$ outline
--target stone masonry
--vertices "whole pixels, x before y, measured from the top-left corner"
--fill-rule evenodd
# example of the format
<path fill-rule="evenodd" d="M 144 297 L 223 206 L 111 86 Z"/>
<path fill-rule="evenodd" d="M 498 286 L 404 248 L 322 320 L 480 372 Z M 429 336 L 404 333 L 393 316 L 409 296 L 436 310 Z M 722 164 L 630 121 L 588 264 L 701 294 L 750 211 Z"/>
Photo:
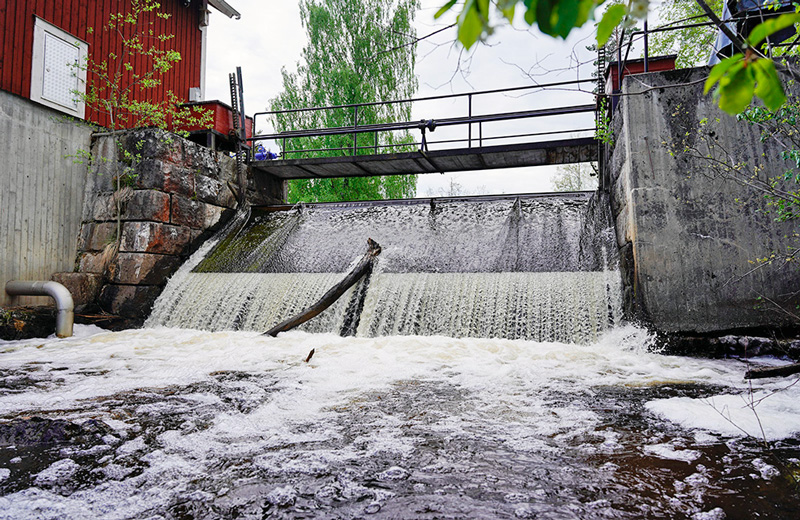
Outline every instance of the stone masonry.
<path fill-rule="evenodd" d="M 185 259 L 235 213 L 242 189 L 247 204 L 282 203 L 285 199 L 285 183 L 276 181 L 265 190 L 257 191 L 250 175 L 245 179 L 238 179 L 235 159 L 155 128 L 127 132 L 121 140 L 122 147 L 139 157 L 130 173 L 122 176 L 124 189 L 119 191 L 122 203 L 119 251 L 109 262 L 106 247 L 117 242 L 116 176 L 127 163 L 109 135 L 96 137 L 93 143 L 96 166 L 87 183 L 83 220 L 78 241 L 77 273 L 59 273 L 54 278 L 67 286 L 77 298 L 76 305 L 80 306 L 95 300 L 102 311 L 138 322 L 143 321 L 166 282 Z"/>

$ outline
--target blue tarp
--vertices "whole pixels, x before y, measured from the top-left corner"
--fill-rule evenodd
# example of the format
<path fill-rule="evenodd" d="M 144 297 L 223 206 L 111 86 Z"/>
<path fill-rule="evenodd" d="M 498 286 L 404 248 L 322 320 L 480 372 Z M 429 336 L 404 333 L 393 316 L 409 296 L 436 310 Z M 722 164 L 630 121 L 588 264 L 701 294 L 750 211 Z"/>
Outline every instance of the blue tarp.
<path fill-rule="evenodd" d="M 763 9 L 765 14 L 774 14 L 774 9 L 772 6 L 776 3 L 775 0 L 730 0 L 723 3 L 722 21 L 731 20 L 733 14 L 750 11 L 757 12 Z M 708 64 L 713 65 L 720 61 L 720 53 L 723 57 L 732 55 L 730 50 L 732 43 L 730 39 L 719 29 Z M 736 19 L 725 23 L 732 33 L 736 34 L 738 32 Z M 792 0 L 782 0 L 780 3 L 782 10 L 792 6 Z M 764 6 L 770 6 L 770 9 L 764 9 Z M 789 35 L 794 34 L 791 31 Z"/>

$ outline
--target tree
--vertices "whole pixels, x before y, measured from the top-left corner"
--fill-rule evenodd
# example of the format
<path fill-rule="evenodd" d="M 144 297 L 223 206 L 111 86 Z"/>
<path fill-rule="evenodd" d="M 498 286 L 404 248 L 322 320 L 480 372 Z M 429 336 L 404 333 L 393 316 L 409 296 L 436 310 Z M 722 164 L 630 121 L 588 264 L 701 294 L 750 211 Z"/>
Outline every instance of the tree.
<path fill-rule="evenodd" d="M 754 28 L 746 40 L 732 33 L 709 6 L 705 0 L 695 0 L 702 11 L 733 43 L 736 53 L 718 64 L 712 69 L 705 87 L 706 92 L 716 87 L 714 93 L 721 109 L 731 114 L 736 114 L 744 110 L 751 102 L 754 96 L 762 100 L 766 107 L 774 111 L 783 105 L 786 98 L 775 62 L 764 54 L 763 47 L 767 37 L 781 30 L 800 22 L 800 14 L 794 13 L 768 19 Z M 504 18 L 509 22 L 513 22 L 516 8 L 521 5 L 525 9 L 524 18 L 528 26 L 536 24 L 543 33 L 555 37 L 566 38 L 573 28 L 580 27 L 594 18 L 595 9 L 606 0 L 482 0 L 464 0 L 458 19 L 458 39 L 467 49 L 492 33 L 497 20 Z M 641 19 L 648 15 L 649 0 L 630 0 L 626 3 L 611 5 L 603 14 L 597 25 L 597 43 L 602 46 L 606 43 L 614 30 L 620 23 L 629 24 L 635 19 Z M 460 0 L 449 0 L 434 16 L 439 17 L 458 4 Z M 793 65 L 783 62 L 780 66 L 792 72 Z"/>
<path fill-rule="evenodd" d="M 560 165 L 551 181 L 554 192 L 555 191 L 561 192 L 566 191 L 587 191 L 597 189 L 598 184 L 598 180 L 591 165 L 587 163 Z"/>
<path fill-rule="evenodd" d="M 182 129 L 189 126 L 206 125 L 210 122 L 212 114 L 201 109 L 182 107 L 180 99 L 169 90 L 163 98 L 149 94 L 161 85 L 161 80 L 181 59 L 180 53 L 169 47 L 169 42 L 174 36 L 159 31 L 160 20 L 167 20 L 171 15 L 160 11 L 161 4 L 155 0 L 130 0 L 128 11 L 109 14 L 108 20 L 99 30 L 116 33 L 121 44 L 119 48 L 112 49 L 107 56 L 90 55 L 84 64 L 76 64 L 87 72 L 87 92 L 74 91 L 88 109 L 107 116 L 109 126 L 107 130 L 116 149 L 114 155 L 117 159 L 112 166 L 115 187 L 114 202 L 116 213 L 116 241 L 108 246 L 104 254 L 106 266 L 117 253 L 121 237 L 121 219 L 122 209 L 136 176 L 136 166 L 142 158 L 140 151 L 122 147 L 121 134 L 127 128 L 156 127 L 186 134 Z M 96 160 L 88 150 L 77 150 L 77 159 L 91 164 Z M 94 28 L 86 28 L 89 33 L 93 32 Z"/>
<path fill-rule="evenodd" d="M 692 67 L 702 65 L 707 62 L 718 31 L 715 26 L 702 26 L 656 33 L 651 36 L 650 49 L 652 54 L 678 54 L 676 63 L 679 68 Z M 659 11 L 663 24 L 688 25 L 706 21 L 705 13 L 699 4 L 694 0 L 674 0 L 662 3 Z M 710 0 L 707 5 L 716 12 L 721 14 L 723 0 Z"/>
<path fill-rule="evenodd" d="M 302 22 L 307 32 L 308 40 L 296 73 L 282 71 L 283 91 L 271 101 L 270 109 L 274 111 L 314 107 L 322 107 L 411 98 L 418 87 L 414 72 L 416 32 L 412 24 L 419 6 L 418 0 L 302 0 L 300 4 Z M 314 202 L 412 197 L 416 188 L 416 176 L 403 176 L 298 180 L 289 182 L 289 202 Z M 409 103 L 392 104 L 276 114 L 272 120 L 275 131 L 338 127 L 410 120 L 411 108 Z M 316 150 L 315 156 L 352 155 L 354 134 L 288 139 L 284 155 L 288 158 L 299 157 L 298 151 Z M 376 146 L 396 151 L 403 150 L 402 144 L 414 142 L 408 132 L 382 132 L 356 135 L 355 154 L 373 154 Z"/>

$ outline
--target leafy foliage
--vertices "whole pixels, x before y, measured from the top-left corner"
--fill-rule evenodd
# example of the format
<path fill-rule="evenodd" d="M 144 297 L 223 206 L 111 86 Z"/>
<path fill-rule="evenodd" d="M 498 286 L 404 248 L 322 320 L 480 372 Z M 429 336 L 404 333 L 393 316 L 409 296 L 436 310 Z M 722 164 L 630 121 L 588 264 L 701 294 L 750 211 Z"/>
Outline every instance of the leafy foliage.
<path fill-rule="evenodd" d="M 493 33 L 495 26 L 494 20 L 503 19 L 512 24 L 517 7 L 524 9 L 524 21 L 531 26 L 536 25 L 544 34 L 565 39 L 574 28 L 581 27 L 590 20 L 595 20 L 595 9 L 606 1 L 604 0 L 464 0 L 457 20 L 459 41 L 468 49 L 477 42 L 484 39 Z M 648 0 L 630 0 L 606 10 L 598 23 L 598 44 L 602 46 L 607 41 L 613 30 L 625 17 L 642 18 L 647 14 Z M 437 19 L 460 3 L 456 0 L 449 0 L 435 15 Z"/>
<path fill-rule="evenodd" d="M 419 5 L 417 0 L 303 0 L 300 5 L 302 18 L 308 37 L 297 72 L 282 71 L 283 91 L 271 101 L 270 109 L 276 111 L 315 107 L 346 105 L 412 97 L 418 87 L 414 73 L 416 33 L 412 23 Z M 316 202 L 411 197 L 416 191 L 416 176 L 297 180 L 289 182 L 289 202 Z M 276 132 L 303 129 L 348 127 L 385 122 L 411 120 L 411 105 L 406 103 L 291 112 L 276 114 L 272 121 Z M 414 139 L 405 131 L 354 134 L 350 134 L 289 139 L 283 152 L 287 158 L 296 158 L 314 150 L 314 156 L 334 156 L 375 153 L 375 149 L 401 151 Z"/>
<path fill-rule="evenodd" d="M 594 9 L 605 0 L 498 0 L 490 2 L 489 0 L 465 0 L 458 17 L 458 40 L 468 49 L 494 32 L 493 20 L 500 18 L 513 23 L 517 7 L 523 7 L 525 22 L 529 25 L 536 24 L 543 33 L 556 37 L 566 38 L 574 28 L 581 27 L 588 21 L 594 19 Z M 449 0 L 436 14 L 434 18 L 438 18 L 458 4 L 457 0 Z M 611 19 L 618 11 L 614 10 L 608 20 L 604 22 L 604 27 L 612 24 Z"/>
<path fill-rule="evenodd" d="M 768 36 L 784 28 L 800 22 L 800 14 L 792 13 L 769 19 L 755 27 L 746 42 L 745 53 L 737 53 L 714 66 L 705 84 L 704 92 L 706 93 L 717 84 L 714 94 L 718 100 L 720 108 L 732 115 L 742 112 L 750 103 L 754 94 L 771 110 L 777 110 L 785 103 L 786 97 L 773 60 L 762 56 L 758 49 Z"/>
<path fill-rule="evenodd" d="M 702 26 L 655 33 L 651 36 L 650 47 L 651 54 L 656 55 L 677 54 L 676 64 L 679 68 L 692 67 L 704 64 L 708 59 L 717 34 L 717 28 L 713 26 Z M 706 21 L 705 14 L 703 10 L 695 0 L 673 0 L 662 3 L 659 10 L 660 17 L 664 24 L 687 25 Z M 711 9 L 718 13 L 722 12 L 723 0 L 709 0 L 708 4 Z"/>
<path fill-rule="evenodd" d="M 82 99 L 88 108 L 108 116 L 109 126 L 112 132 L 120 128 L 157 127 L 185 134 L 185 127 L 209 122 L 212 115 L 197 108 L 180 107 L 181 100 L 171 91 L 167 91 L 164 97 L 152 92 L 162 85 L 162 78 L 182 59 L 179 52 L 169 48 L 168 42 L 175 36 L 159 32 L 159 28 L 171 15 L 160 11 L 160 3 L 154 0 L 130 0 L 129 11 L 110 14 L 108 20 L 100 30 L 117 35 L 121 45 L 104 56 L 91 55 L 82 66 L 87 72 L 88 83 L 85 93 L 76 92 Z"/>
<path fill-rule="evenodd" d="M 554 191 L 562 192 L 567 191 L 587 191 L 597 189 L 598 183 L 598 179 L 591 164 L 584 163 L 560 165 L 552 179 L 552 186 Z"/>
<path fill-rule="evenodd" d="M 782 85 L 772 60 L 764 57 L 758 49 L 764 38 L 790 25 L 800 22 L 800 14 L 784 14 L 777 18 L 769 19 L 755 28 L 747 42 L 746 54 L 737 54 L 715 66 L 706 86 L 706 92 L 719 81 L 719 87 L 715 93 L 722 109 L 731 114 L 741 112 L 755 95 L 773 110 L 780 106 L 785 100 Z M 498 0 L 494 3 L 487 0 L 464 0 L 458 19 L 458 39 L 467 49 L 494 31 L 493 19 L 504 18 L 509 22 L 513 21 L 514 9 L 521 4 L 525 9 L 525 22 L 531 26 L 536 24 L 543 33 L 556 37 L 566 38 L 573 28 L 580 27 L 589 20 L 594 19 L 594 10 L 606 0 Z M 620 8 L 615 6 L 606 10 L 598 24 L 597 44 L 602 47 L 611 36 L 615 27 L 621 23 L 631 23 L 632 18 L 643 18 L 648 14 L 649 0 L 630 0 Z M 459 2 L 450 0 L 437 13 L 438 17 L 456 6 Z M 706 5 L 704 0 L 696 0 Z"/>
<path fill-rule="evenodd" d="M 773 176 L 768 182 L 770 187 L 765 195 L 777 221 L 800 220 L 800 134 L 797 129 L 800 124 L 800 102 L 793 100 L 774 112 L 759 106 L 750 107 L 738 115 L 738 119 L 760 127 L 762 141 L 774 140 L 782 146 L 781 159 L 792 165 L 781 174 Z"/>

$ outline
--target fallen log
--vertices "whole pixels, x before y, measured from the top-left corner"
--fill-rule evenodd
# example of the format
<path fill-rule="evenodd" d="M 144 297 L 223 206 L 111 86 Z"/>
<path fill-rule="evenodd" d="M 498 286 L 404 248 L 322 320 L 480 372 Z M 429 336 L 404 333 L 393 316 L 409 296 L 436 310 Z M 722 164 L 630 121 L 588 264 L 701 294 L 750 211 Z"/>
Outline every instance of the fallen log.
<path fill-rule="evenodd" d="M 789 376 L 795 374 L 800 373 L 800 363 L 794 363 L 796 364 L 785 365 L 776 367 L 756 368 L 747 371 L 745 375 L 745 379 L 751 379 Z"/>
<path fill-rule="evenodd" d="M 329 307 L 351 287 L 365 275 L 371 271 L 374 259 L 381 253 L 381 246 L 370 238 L 368 240 L 368 250 L 352 271 L 337 284 L 326 292 L 318 301 L 297 315 L 280 323 L 264 333 L 263 335 L 275 336 L 279 333 L 296 327 L 320 314 Z"/>

